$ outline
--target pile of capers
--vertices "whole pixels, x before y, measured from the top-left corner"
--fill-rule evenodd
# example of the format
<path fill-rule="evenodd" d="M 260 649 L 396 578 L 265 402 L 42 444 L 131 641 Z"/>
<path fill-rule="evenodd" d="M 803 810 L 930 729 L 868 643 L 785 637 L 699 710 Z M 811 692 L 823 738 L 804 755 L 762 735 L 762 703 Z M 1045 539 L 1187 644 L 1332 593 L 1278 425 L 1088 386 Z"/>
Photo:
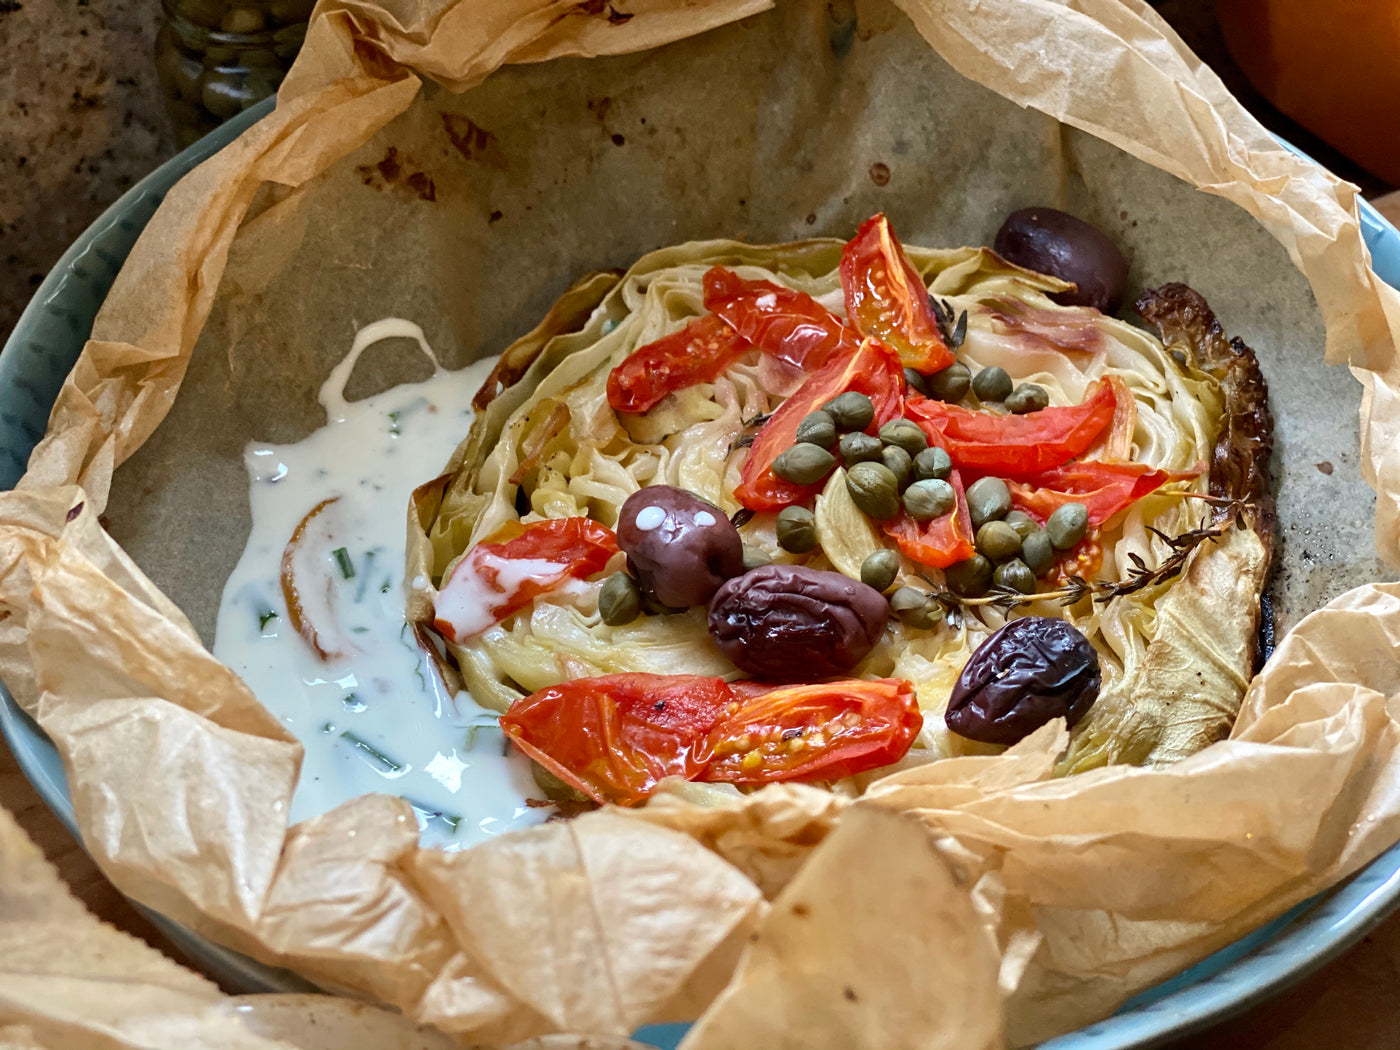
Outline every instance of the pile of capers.
<path fill-rule="evenodd" d="M 1054 511 L 1043 529 L 1031 516 L 1022 511 L 1011 509 L 1010 489 L 1002 479 L 985 476 L 969 486 L 966 493 L 970 519 L 975 532 L 976 555 L 946 569 L 948 589 L 964 597 L 980 597 L 993 585 L 1012 589 L 1024 594 L 1035 594 L 1038 579 L 1053 567 L 1056 551 L 1069 551 L 1085 537 L 1088 524 L 1087 506 L 1080 503 L 1067 503 Z"/>
<path fill-rule="evenodd" d="M 941 401 L 955 404 L 963 400 L 970 390 L 982 403 L 1001 403 L 1011 414 L 1024 414 L 1046 408 L 1049 404 L 1048 392 L 1042 387 L 1032 383 L 1014 384 L 1008 373 L 1002 367 L 992 366 L 981 369 L 974 376 L 965 364 L 957 362 L 939 372 L 926 376 L 912 369 L 905 368 L 905 379 L 911 387 L 928 397 Z"/>
<path fill-rule="evenodd" d="M 956 506 L 956 494 L 947 480 L 953 466 L 946 450 L 930 446 L 925 432 L 913 421 L 901 417 L 884 424 L 875 437 L 864 432 L 875 419 L 872 399 L 858 392 L 845 392 L 803 418 L 796 429 L 794 445 L 774 459 L 772 470 L 780 477 L 796 484 L 811 485 L 823 480 L 840 461 L 846 467 L 846 485 L 853 502 L 866 515 L 880 521 L 890 520 L 904 510 L 916 521 L 928 521 L 951 512 Z M 777 525 L 778 543 L 787 551 L 805 554 L 818 545 L 812 512 L 791 506 L 780 513 Z"/>

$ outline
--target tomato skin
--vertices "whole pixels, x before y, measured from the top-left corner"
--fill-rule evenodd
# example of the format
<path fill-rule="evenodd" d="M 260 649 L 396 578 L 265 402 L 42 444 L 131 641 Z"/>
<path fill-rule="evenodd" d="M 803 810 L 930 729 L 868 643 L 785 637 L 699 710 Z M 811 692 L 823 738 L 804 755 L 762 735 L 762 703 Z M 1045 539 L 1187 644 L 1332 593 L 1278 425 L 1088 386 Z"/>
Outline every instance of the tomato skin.
<path fill-rule="evenodd" d="M 600 802 L 635 806 L 646 799 L 665 775 L 694 780 L 709 764 L 709 732 L 735 696 L 723 679 L 703 676 L 621 674 L 580 679 L 545 688 L 512 704 L 499 723 L 516 746 L 563 781 Z"/>
<path fill-rule="evenodd" d="M 975 531 L 972 526 L 965 496 L 965 489 L 958 471 L 954 469 L 947 480 L 953 488 L 957 498 L 957 507 L 953 512 L 927 522 L 917 522 L 903 511 L 895 518 L 882 524 L 884 532 L 894 539 L 902 553 L 918 563 L 941 569 L 974 556 L 976 552 L 974 543 Z"/>
<path fill-rule="evenodd" d="M 548 687 L 515 702 L 501 719 L 503 731 L 519 749 L 563 781 L 600 802 L 631 806 L 643 803 L 663 777 L 750 784 L 803 779 L 832 780 L 885 766 L 903 757 L 923 723 L 912 684 L 901 679 L 855 680 L 775 688 L 755 682 L 726 683 L 718 677 L 637 673 L 584 678 Z M 802 736 L 805 746 L 793 748 L 790 738 Z M 760 757 L 745 764 L 744 757 L 750 750 Z M 817 729 L 822 732 L 822 744 L 813 746 Z M 768 744 L 752 739 L 759 735 L 773 738 Z"/>
<path fill-rule="evenodd" d="M 939 372 L 954 362 L 929 303 L 927 287 L 907 259 L 885 215 L 879 213 L 864 223 L 842 252 L 840 271 L 849 322 L 863 335 L 880 339 L 897 352 L 903 365 L 925 373 Z"/>
<path fill-rule="evenodd" d="M 1028 483 L 1008 481 L 1013 507 L 1023 510 L 1043 525 L 1060 505 L 1075 502 L 1084 504 L 1088 511 L 1088 525 L 1097 528 L 1117 513 L 1168 482 L 1184 480 L 1199 476 L 1205 467 L 1187 471 L 1173 472 L 1158 470 L 1137 463 L 1117 464 L 1081 460 L 1044 472 Z"/>
<path fill-rule="evenodd" d="M 866 339 L 853 353 L 836 356 L 806 380 L 800 388 L 780 406 L 758 432 L 741 470 L 741 482 L 735 491 L 735 498 L 746 508 L 757 511 L 779 510 L 786 506 L 807 501 L 821 490 L 823 482 L 803 486 L 787 481 L 772 473 L 771 466 L 774 459 L 793 444 L 798 425 L 806 415 L 841 393 L 854 391 L 866 394 L 874 403 L 875 417 L 868 431 L 873 434 L 881 425 L 899 416 L 905 382 L 899 358 L 876 340 Z"/>
<path fill-rule="evenodd" d="M 856 351 L 861 337 L 808 294 L 764 280 L 747 280 L 724 267 L 713 267 L 704 276 L 704 305 L 727 322 L 736 332 L 762 351 L 809 373 L 818 370 L 834 356 Z"/>
<path fill-rule="evenodd" d="M 905 413 L 928 431 L 936 429 L 955 466 L 984 474 L 1029 479 L 1064 464 L 1086 450 L 1114 422 L 1117 400 L 1114 385 L 1096 380 L 1084 402 L 1074 406 L 1051 407 L 1021 415 L 999 416 L 937 401 L 913 394 L 906 400 Z"/>
<path fill-rule="evenodd" d="M 714 381 L 750 348 L 750 344 L 722 319 L 713 314 L 706 314 L 692 320 L 682 329 L 637 349 L 611 371 L 607 383 L 608 403 L 617 412 L 640 413 L 649 410 L 671 393 L 699 383 Z"/>
<path fill-rule="evenodd" d="M 447 640 L 459 643 L 530 604 L 536 596 L 552 589 L 569 578 L 583 579 L 602 570 L 619 549 L 613 531 L 585 517 L 568 517 L 527 523 L 511 522 L 487 539 L 474 545 L 456 565 L 440 588 L 436 604 L 434 627 Z M 512 562 L 541 562 L 528 576 L 507 586 L 501 584 L 501 575 L 508 572 Z"/>
<path fill-rule="evenodd" d="M 912 684 L 900 679 L 854 680 L 777 688 L 744 698 L 737 712 L 725 715 L 712 730 L 708 744 L 714 755 L 701 780 L 749 784 L 793 780 L 833 780 L 885 766 L 904 756 L 923 723 Z M 820 746 L 811 746 L 818 732 L 822 733 Z M 795 739 L 804 743 L 794 748 Z"/>

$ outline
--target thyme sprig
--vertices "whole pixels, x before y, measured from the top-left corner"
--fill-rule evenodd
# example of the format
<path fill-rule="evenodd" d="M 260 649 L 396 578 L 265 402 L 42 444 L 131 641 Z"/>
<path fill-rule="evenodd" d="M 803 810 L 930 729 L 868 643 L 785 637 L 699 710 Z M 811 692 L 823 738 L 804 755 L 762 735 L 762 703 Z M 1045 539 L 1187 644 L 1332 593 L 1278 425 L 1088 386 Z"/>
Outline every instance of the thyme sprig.
<path fill-rule="evenodd" d="M 963 343 L 966 334 L 968 314 L 966 310 L 955 317 L 953 307 L 945 300 L 941 300 L 930 294 L 929 303 L 949 350 L 954 351 Z"/>
<path fill-rule="evenodd" d="M 1070 575 L 1060 588 L 1027 595 L 1006 586 L 993 586 L 983 597 L 965 597 L 940 589 L 930 592 L 942 607 L 951 625 L 956 626 L 962 613 L 987 607 L 1006 613 L 1020 606 L 1043 601 L 1058 601 L 1063 607 L 1070 607 L 1091 596 L 1095 603 L 1101 604 L 1174 579 L 1182 572 L 1192 552 L 1206 542 L 1217 542 L 1232 526 L 1244 527 L 1245 504 L 1236 500 L 1208 497 L 1208 502 L 1229 506 L 1235 511 L 1218 525 L 1192 529 L 1172 537 L 1151 526 L 1147 529 L 1166 543 L 1172 552 L 1160 565 L 1150 568 L 1136 552 L 1129 554 L 1130 567 L 1125 578 L 1117 581 L 1101 580 L 1090 581 L 1077 574 Z M 932 585 L 932 580 L 925 575 L 924 579 Z"/>

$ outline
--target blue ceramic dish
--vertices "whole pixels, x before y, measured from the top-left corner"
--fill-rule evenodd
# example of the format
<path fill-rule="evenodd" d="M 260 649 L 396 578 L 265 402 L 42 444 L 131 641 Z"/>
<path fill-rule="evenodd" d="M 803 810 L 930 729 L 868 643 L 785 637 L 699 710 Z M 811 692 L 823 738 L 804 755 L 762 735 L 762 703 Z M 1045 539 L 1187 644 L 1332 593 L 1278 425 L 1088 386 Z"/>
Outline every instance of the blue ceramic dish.
<path fill-rule="evenodd" d="M 1045 1050 L 1121 1050 L 1151 1047 L 1209 1025 L 1279 992 L 1351 947 L 1400 905 L 1400 848 L 1398 844 L 1344 884 L 1299 906 L 1176 977 L 1134 998 L 1112 1017 L 1044 1044 Z M 171 186 L 196 165 L 226 145 L 272 107 L 271 98 L 227 124 L 159 168 L 106 211 L 67 252 L 39 287 L 0 356 L 0 489 L 12 488 L 23 472 L 29 454 L 44 432 L 51 405 L 90 332 L 92 321 L 133 244 Z M 48 739 L 0 686 L 0 727 L 27 778 L 76 838 L 75 817 L 59 756 Z M 150 919 L 192 958 L 231 988 L 247 991 L 307 991 L 311 987 L 296 975 L 266 967 L 209 941 L 153 913 Z M 1378 275 L 1400 288 L 1400 233 L 1363 201 L 1360 218 Z M 674 1048 L 687 1026 L 668 1025 L 646 1028 L 637 1036 L 668 1050 Z"/>

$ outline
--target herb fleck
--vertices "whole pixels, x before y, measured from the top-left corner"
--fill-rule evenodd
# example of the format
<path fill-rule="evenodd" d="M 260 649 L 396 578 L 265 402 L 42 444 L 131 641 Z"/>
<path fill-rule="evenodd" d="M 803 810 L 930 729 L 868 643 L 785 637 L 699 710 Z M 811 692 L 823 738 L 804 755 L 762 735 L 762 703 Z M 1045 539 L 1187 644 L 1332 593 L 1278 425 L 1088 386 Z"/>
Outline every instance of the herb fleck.
<path fill-rule="evenodd" d="M 355 570 L 350 557 L 345 547 L 340 547 L 335 549 L 332 553 L 343 579 L 352 579 L 355 575 Z"/>

